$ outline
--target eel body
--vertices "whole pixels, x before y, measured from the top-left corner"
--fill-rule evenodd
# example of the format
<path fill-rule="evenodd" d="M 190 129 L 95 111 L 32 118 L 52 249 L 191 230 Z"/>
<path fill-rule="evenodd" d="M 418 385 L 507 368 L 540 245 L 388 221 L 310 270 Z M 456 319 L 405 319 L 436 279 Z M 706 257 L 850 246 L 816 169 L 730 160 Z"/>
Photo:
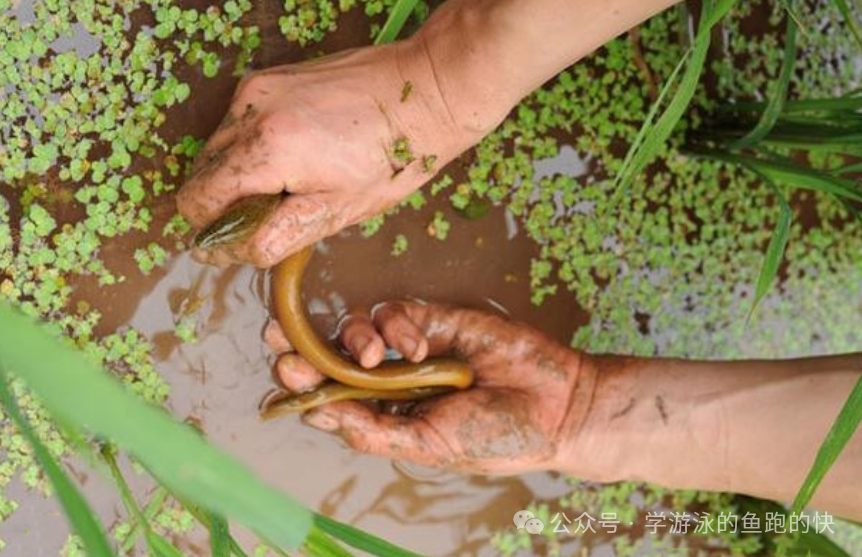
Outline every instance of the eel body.
<path fill-rule="evenodd" d="M 308 321 L 302 297 L 302 284 L 304 273 L 313 251 L 313 245 L 290 256 L 276 266 L 272 273 L 272 298 L 275 316 L 292 347 L 315 368 L 332 380 L 310 392 L 294 395 L 282 392 L 266 398 L 261 405 L 261 418 L 268 419 L 288 413 L 301 412 L 329 402 L 353 399 L 412 400 L 469 387 L 473 380 L 473 372 L 465 362 L 451 358 L 432 358 L 420 363 L 388 361 L 373 369 L 366 369 L 340 355 L 318 337 Z M 203 230 L 195 239 L 196 246 L 206 249 L 246 240 L 258 225 L 269 216 L 282 195 L 263 195 L 245 199 L 233 205 L 225 214 Z"/>

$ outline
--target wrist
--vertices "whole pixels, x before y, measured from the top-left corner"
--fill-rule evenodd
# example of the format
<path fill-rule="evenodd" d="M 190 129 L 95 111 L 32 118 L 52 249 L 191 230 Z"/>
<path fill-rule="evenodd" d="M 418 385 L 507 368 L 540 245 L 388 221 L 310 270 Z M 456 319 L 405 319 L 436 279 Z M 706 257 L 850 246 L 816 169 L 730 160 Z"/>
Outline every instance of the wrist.
<path fill-rule="evenodd" d="M 626 478 L 621 466 L 626 460 L 623 452 L 626 448 L 625 444 L 620 442 L 612 427 L 613 413 L 608 411 L 609 407 L 618 405 L 609 400 L 609 394 L 615 399 L 624 398 L 624 393 L 630 391 L 627 375 L 623 371 L 624 365 L 609 366 L 605 357 L 581 353 L 578 372 L 566 413 L 564 424 L 560 432 L 559 448 L 549 468 L 583 480 L 603 482 L 621 481 Z"/>
<path fill-rule="evenodd" d="M 498 8 L 500 3 L 481 0 L 451 0 L 437 9 L 425 25 L 410 39 L 420 51 L 435 80 L 437 89 L 449 115 L 459 130 L 477 141 L 492 131 L 506 116 L 514 105 L 532 89 L 507 75 L 500 69 L 517 65 L 514 60 L 507 60 L 508 42 L 497 40 L 505 31 L 508 25 L 502 16 L 507 10 Z"/>

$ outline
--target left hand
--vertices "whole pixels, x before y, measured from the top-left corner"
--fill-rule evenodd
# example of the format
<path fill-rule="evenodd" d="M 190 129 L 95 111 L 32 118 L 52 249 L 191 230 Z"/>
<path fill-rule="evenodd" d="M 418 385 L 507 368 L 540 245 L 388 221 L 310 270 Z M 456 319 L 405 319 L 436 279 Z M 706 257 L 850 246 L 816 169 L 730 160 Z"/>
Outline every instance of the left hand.
<path fill-rule="evenodd" d="M 475 372 L 475 384 L 469 389 L 409 404 L 406 414 L 383 413 L 357 401 L 332 402 L 305 413 L 304 422 L 325 431 L 337 433 L 355 450 L 436 467 L 444 467 L 472 473 L 515 474 L 537 470 L 562 469 L 564 461 L 570 464 L 579 428 L 584 421 L 592 385 L 581 369 L 583 355 L 551 340 L 534 329 L 486 312 L 411 301 L 381 304 L 374 312 L 352 312 L 343 323 L 340 339 L 356 361 L 371 369 L 382 361 L 387 344 L 415 363 L 450 351 L 468 363 Z M 277 374 L 289 391 L 302 392 L 315 387 L 325 378 L 297 354 L 283 353 L 276 363 Z M 266 334 L 270 344 L 284 350 L 287 346 L 276 323 L 271 324 Z"/>

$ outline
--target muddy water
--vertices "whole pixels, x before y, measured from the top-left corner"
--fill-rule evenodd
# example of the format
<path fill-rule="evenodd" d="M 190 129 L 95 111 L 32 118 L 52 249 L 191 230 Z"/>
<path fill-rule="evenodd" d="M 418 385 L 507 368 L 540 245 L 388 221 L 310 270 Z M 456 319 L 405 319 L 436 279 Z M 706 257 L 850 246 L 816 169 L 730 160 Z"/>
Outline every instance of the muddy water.
<path fill-rule="evenodd" d="M 266 479 L 316 509 L 368 529 L 429 555 L 472 555 L 490 552 L 488 541 L 491 531 L 509 526 L 513 515 L 534 498 L 561 495 L 567 490 L 564 481 L 543 473 L 521 478 L 493 479 L 441 473 L 351 452 L 333 438 L 302 425 L 295 417 L 262 424 L 257 417 L 257 400 L 273 385 L 271 370 L 274 359 L 260 340 L 267 318 L 266 275 L 248 268 L 234 268 L 223 271 L 198 265 L 182 254 L 173 261 L 167 274 L 143 297 L 129 322 L 155 341 L 159 369 L 173 387 L 170 406 L 178 417 L 192 416 L 214 441 L 242 459 Z M 500 311 L 504 310 L 566 342 L 583 316 L 571 301 L 561 295 L 538 309 L 530 304 L 526 280 L 533 247 L 521 234 L 508 241 L 506 217 L 500 210 L 474 222 L 449 214 L 454 223 L 450 238 L 442 243 L 425 233 L 426 214 L 403 213 L 372 240 L 362 239 L 355 228 L 325 242 L 316 253 L 306 279 L 306 295 L 317 330 L 324 335 L 331 333 L 339 312 L 345 307 L 411 295 Z M 200 342 L 184 345 L 172 333 L 184 300 L 204 297 L 197 314 Z M 390 256 L 391 237 L 400 232 L 410 238 L 410 250 L 400 258 Z"/>
<path fill-rule="evenodd" d="M 89 300 L 104 316 L 97 330 L 104 334 L 129 325 L 141 330 L 153 343 L 157 368 L 173 389 L 168 406 L 177 417 L 194 419 L 214 442 L 244 461 L 270 483 L 296 497 L 309 506 L 427 555 L 492 555 L 489 539 L 494 530 L 512 527 L 512 515 L 534 499 L 556 498 L 570 491 L 564 480 L 547 473 L 514 478 L 471 477 L 438 472 L 350 452 L 337 439 L 302 425 L 295 417 L 264 423 L 257 418 L 257 401 L 274 385 L 271 373 L 274 358 L 260 337 L 269 316 L 267 274 L 248 268 L 217 269 L 196 264 L 187 254 L 175 254 L 164 271 L 141 277 L 130 254 L 150 239 L 133 234 L 105 245 L 100 254 L 108 266 L 128 279 L 124 284 L 104 289 L 85 281 L 76 284 L 75 298 Z M 529 302 L 529 264 L 537 249 L 519 230 L 515 220 L 498 208 L 479 220 L 468 220 L 446 208 L 441 195 L 421 211 L 405 210 L 369 241 L 354 228 L 320 244 L 306 278 L 306 295 L 313 322 L 320 335 L 330 336 L 343 309 L 389 299 L 413 297 L 487 309 L 531 324 L 567 345 L 574 330 L 587 319 L 570 297 L 561 292 L 538 309 Z M 22 506 L 0 529 L 10 555 L 57 555 L 68 531 L 56 503 L 15 487 L 7 494 Z M 281 2 L 258 2 L 251 16 L 262 29 L 263 45 L 255 60 L 259 68 L 303 59 L 320 50 L 330 52 L 367 43 L 367 22 L 355 11 L 341 19 L 340 30 L 318 48 L 301 51 L 286 46 L 276 26 Z M 192 73 L 193 100 L 170 110 L 166 135 L 174 140 L 187 133 L 204 138 L 215 128 L 226 109 L 235 83 L 231 77 L 209 80 Z M 70 461 L 70 469 L 78 470 L 89 499 L 109 525 L 124 515 L 107 482 Z M 584 163 L 571 155 L 539 164 L 538 172 L 584 173 Z M 199 342 L 185 344 L 174 335 L 175 323 L 193 308 Z M 444 211 L 453 228 L 444 243 L 429 236 L 426 229 L 436 209 Z M 177 543 L 190 553 L 205 554 L 206 538 L 200 531 Z M 172 214 L 173 200 L 165 198 L 156 203 L 154 231 Z M 389 253 L 396 234 L 408 236 L 409 250 L 397 259 Z M 90 48 L 88 36 L 63 48 Z M 136 490 L 143 496 L 149 487 L 135 478 Z M 223 67 L 233 66 L 230 53 L 223 57 Z M 250 547 L 252 536 L 242 535 Z"/>

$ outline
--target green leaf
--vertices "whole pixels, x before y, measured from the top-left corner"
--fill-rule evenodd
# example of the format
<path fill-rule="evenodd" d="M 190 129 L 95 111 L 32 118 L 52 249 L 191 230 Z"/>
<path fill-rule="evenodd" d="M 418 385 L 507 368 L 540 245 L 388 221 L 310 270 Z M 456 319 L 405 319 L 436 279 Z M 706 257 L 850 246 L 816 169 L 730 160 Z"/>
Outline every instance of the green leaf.
<path fill-rule="evenodd" d="M 793 503 L 792 512 L 800 512 L 810 501 L 817 488 L 862 422 L 862 375 L 858 380 L 821 446 L 810 470 Z"/>
<path fill-rule="evenodd" d="M 862 48 L 862 33 L 859 28 L 847 3 L 846 0 L 833 0 L 834 3 L 843 16 L 848 27 L 860 48 Z"/>
<path fill-rule="evenodd" d="M 135 518 L 144 530 L 144 535 L 148 546 L 154 557 L 185 557 L 179 550 L 153 530 L 148 520 L 137 503 L 116 461 L 113 448 L 107 445 L 102 450 L 102 458 L 108 466 L 117 486 L 124 505 L 131 516 Z"/>
<path fill-rule="evenodd" d="M 211 552 L 211 557 L 229 557 L 230 553 L 230 540 L 229 527 L 227 521 L 213 513 L 209 513 L 209 533 Z"/>
<path fill-rule="evenodd" d="M 748 315 L 749 319 L 776 278 L 790 234 L 790 229 L 793 213 L 782 191 L 772 180 L 765 178 L 765 180 L 774 191 L 779 207 L 779 216 L 768 246 L 757 282 L 754 301 Z"/>
<path fill-rule="evenodd" d="M 9 376 L 5 367 L 0 366 L 0 401 L 6 413 L 30 445 L 36 458 L 50 481 L 70 522 L 81 539 L 88 555 L 92 557 L 113 557 L 114 553 L 109 545 L 102 528 L 88 504 L 70 479 L 38 438 L 30 425 L 21 414 L 9 388 L 8 382 Z M 4 327 L 4 345 L 6 335 Z"/>
<path fill-rule="evenodd" d="M 311 524 L 311 513 L 294 500 L 266 485 L 235 459 L 210 445 L 189 427 L 174 420 L 163 411 L 145 403 L 77 351 L 59 342 L 31 320 L 4 304 L 0 304 L 0 330 L 4 331 L 0 351 L 0 360 L 26 382 L 41 399 L 48 410 L 64 421 L 77 424 L 96 435 L 113 441 L 118 447 L 136 458 L 169 489 L 181 496 L 225 517 L 233 517 L 275 545 L 292 551 L 303 542 Z"/>
<path fill-rule="evenodd" d="M 789 17 L 786 24 L 784 57 L 780 74 L 778 79 L 775 83 L 767 104 L 757 124 L 750 133 L 730 145 L 734 148 L 746 148 L 756 143 L 768 135 L 780 117 L 787 95 L 790 79 L 792 78 L 797 56 L 797 23 Z"/>
<path fill-rule="evenodd" d="M 324 532 L 344 542 L 353 547 L 380 557 L 423 557 L 420 555 L 395 545 L 349 525 L 319 514 L 314 513 L 314 525 Z"/>
<path fill-rule="evenodd" d="M 625 158 L 622 166 L 614 181 L 615 194 L 614 198 L 617 202 L 641 171 L 655 156 L 673 131 L 693 97 L 704 67 L 710 43 L 711 29 L 727 12 L 734 4 L 736 0 L 719 0 L 718 5 L 706 0 L 703 5 L 703 13 L 694 42 L 664 85 L 657 100 L 651 108 L 647 118 Z M 672 86 L 679 71 L 686 62 L 685 70 L 676 91 L 661 116 L 653 125 L 652 120 L 660 105 Z"/>
<path fill-rule="evenodd" d="M 391 43 L 395 40 L 401 31 L 407 19 L 412 12 L 418 0 L 397 0 L 390 13 L 383 27 L 374 41 L 376 45 Z"/>
<path fill-rule="evenodd" d="M 185 557 L 185 555 L 163 537 L 149 529 L 145 534 L 146 541 L 154 557 Z"/>
<path fill-rule="evenodd" d="M 353 557 L 353 554 L 348 551 L 323 532 L 317 526 L 312 526 L 306 541 L 305 547 L 308 554 L 329 557 Z"/>

